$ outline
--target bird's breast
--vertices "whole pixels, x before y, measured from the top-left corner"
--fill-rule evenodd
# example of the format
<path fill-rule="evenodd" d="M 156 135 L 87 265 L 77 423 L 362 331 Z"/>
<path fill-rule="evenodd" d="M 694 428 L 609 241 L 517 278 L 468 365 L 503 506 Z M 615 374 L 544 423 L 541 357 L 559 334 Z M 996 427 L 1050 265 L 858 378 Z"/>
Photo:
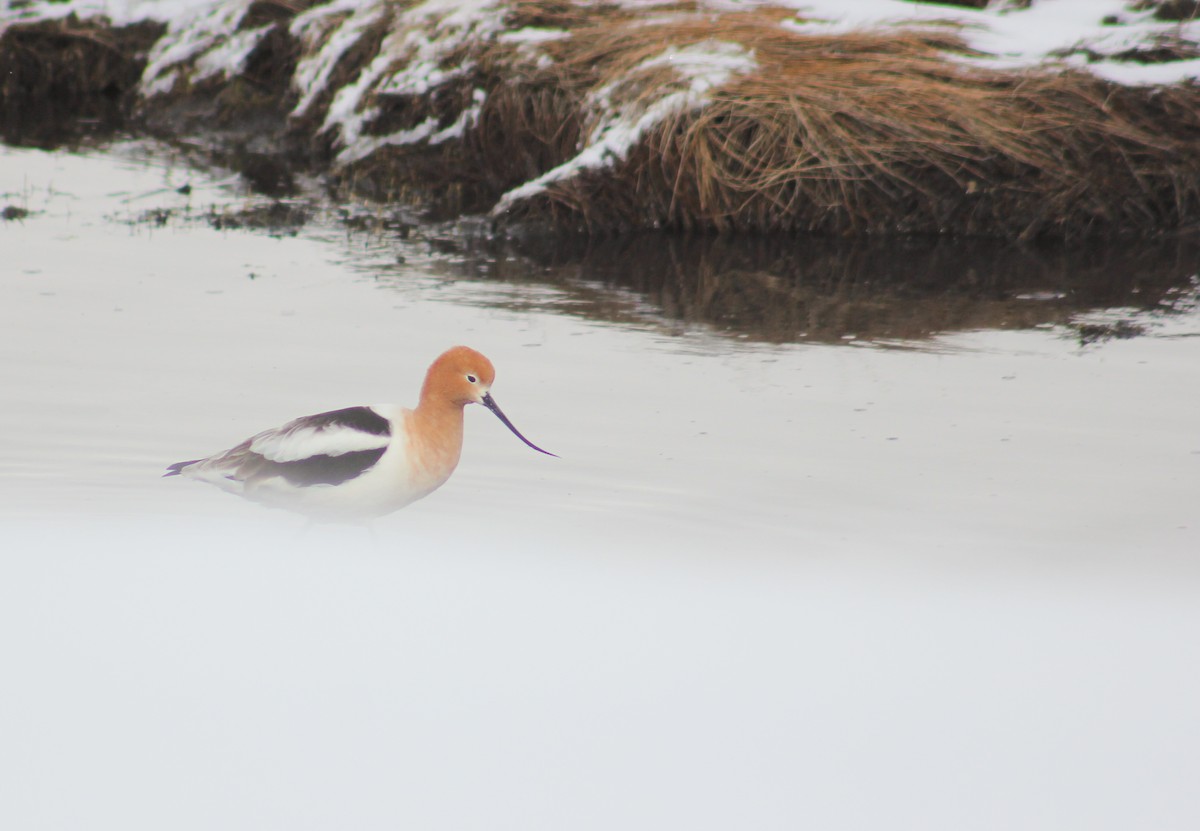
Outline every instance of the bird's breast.
<path fill-rule="evenodd" d="M 410 410 L 398 408 L 392 412 L 393 438 L 388 450 L 380 460 L 378 472 L 390 480 L 406 503 L 421 498 L 444 484 L 456 468 L 461 454 L 462 442 L 461 420 L 457 431 L 452 421 L 448 424 L 432 423 Z"/>

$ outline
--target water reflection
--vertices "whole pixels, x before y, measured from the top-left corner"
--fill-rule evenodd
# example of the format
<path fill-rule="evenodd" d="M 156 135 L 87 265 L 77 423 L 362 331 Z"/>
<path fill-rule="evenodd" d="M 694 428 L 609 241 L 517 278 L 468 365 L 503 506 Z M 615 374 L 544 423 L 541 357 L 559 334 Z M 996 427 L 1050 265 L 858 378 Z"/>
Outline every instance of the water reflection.
<path fill-rule="evenodd" d="M 462 277 L 519 284 L 540 283 L 554 286 L 563 294 L 553 304 L 560 310 L 592 318 L 624 322 L 653 314 L 670 324 L 708 326 L 725 333 L 768 342 L 909 341 L 949 332 L 992 328 L 1016 329 L 1055 324 L 1071 326 L 1083 342 L 1138 334 L 1144 326 L 1132 318 L 1188 309 L 1196 296 L 1200 240 L 1193 238 L 1148 243 L 1093 241 L 1084 246 L 1017 246 L 998 241 L 933 238 L 859 239 L 784 236 L 747 238 L 640 235 L 617 238 L 551 238 L 501 239 L 462 232 L 461 224 L 454 233 L 436 236 L 435 245 Z M 1081 313 L 1120 308 L 1125 315 L 1109 324 L 1077 321 Z M 528 296 L 513 298 L 512 306 L 529 306 Z"/>

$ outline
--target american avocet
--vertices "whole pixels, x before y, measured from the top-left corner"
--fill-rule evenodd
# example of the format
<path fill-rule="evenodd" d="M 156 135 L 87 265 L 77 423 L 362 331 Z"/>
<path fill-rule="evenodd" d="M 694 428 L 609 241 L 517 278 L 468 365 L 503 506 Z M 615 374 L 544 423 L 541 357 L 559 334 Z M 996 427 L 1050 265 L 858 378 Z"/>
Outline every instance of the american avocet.
<path fill-rule="evenodd" d="M 496 373 L 487 357 L 465 346 L 457 346 L 440 355 L 428 369 L 415 410 L 392 405 L 352 407 L 295 419 L 277 428 L 263 431 L 232 448 L 210 457 L 171 464 L 165 476 L 183 475 L 213 484 L 222 489 L 270 506 L 287 508 L 318 520 L 362 521 L 389 514 L 431 493 L 447 481 L 459 461 L 463 439 L 463 409 L 468 404 L 479 403 L 491 410 L 515 435 L 534 450 L 551 455 L 525 438 L 501 411 L 489 392 Z"/>

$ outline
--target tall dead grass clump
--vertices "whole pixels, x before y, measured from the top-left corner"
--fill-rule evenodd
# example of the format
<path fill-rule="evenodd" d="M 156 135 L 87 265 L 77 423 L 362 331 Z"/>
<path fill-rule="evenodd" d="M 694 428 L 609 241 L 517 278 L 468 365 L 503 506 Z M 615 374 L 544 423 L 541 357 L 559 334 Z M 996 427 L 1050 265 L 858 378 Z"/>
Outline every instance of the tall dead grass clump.
<path fill-rule="evenodd" d="M 673 83 L 669 64 L 639 75 L 635 68 L 665 49 L 715 41 L 741 44 L 758 61 L 756 70 L 715 90 L 706 104 L 667 117 L 611 169 L 589 170 L 554 182 L 511 206 L 505 221 L 547 221 L 599 230 L 658 227 L 707 231 L 805 230 L 832 233 L 957 233 L 1013 237 L 1072 236 L 1096 231 L 1144 234 L 1185 227 L 1200 220 L 1200 90 L 1191 85 L 1154 90 L 1119 87 L 1080 72 L 990 72 L 946 56 L 966 49 L 950 34 L 898 31 L 817 36 L 800 34 L 778 24 L 792 12 L 768 10 L 645 24 L 634 21 L 594 20 L 573 30 L 570 38 L 551 45 L 558 75 L 579 102 L 587 102 L 588 91 L 608 85 L 625 98 L 612 103 L 637 111 L 639 96 L 651 101 Z"/>

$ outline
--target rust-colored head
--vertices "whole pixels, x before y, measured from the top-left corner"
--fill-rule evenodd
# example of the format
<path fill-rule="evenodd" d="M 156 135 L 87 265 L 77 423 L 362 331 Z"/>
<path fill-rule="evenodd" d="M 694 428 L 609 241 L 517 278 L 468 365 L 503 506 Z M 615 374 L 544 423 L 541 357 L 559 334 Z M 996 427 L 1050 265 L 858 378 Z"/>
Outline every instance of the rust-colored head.
<path fill-rule="evenodd" d="M 460 409 L 471 403 L 479 403 L 491 410 L 519 439 L 532 448 L 547 455 L 555 455 L 535 445 L 523 436 L 500 409 L 490 394 L 490 389 L 495 377 L 495 370 L 492 364 L 484 355 L 466 346 L 456 346 L 446 351 L 433 362 L 427 373 L 421 393 L 419 409 L 443 406 L 455 406 Z"/>
<path fill-rule="evenodd" d="M 493 365 L 484 355 L 466 346 L 455 346 L 438 357 L 428 369 L 421 393 L 421 403 L 448 403 L 462 407 L 471 403 L 482 403 L 496 377 Z"/>

